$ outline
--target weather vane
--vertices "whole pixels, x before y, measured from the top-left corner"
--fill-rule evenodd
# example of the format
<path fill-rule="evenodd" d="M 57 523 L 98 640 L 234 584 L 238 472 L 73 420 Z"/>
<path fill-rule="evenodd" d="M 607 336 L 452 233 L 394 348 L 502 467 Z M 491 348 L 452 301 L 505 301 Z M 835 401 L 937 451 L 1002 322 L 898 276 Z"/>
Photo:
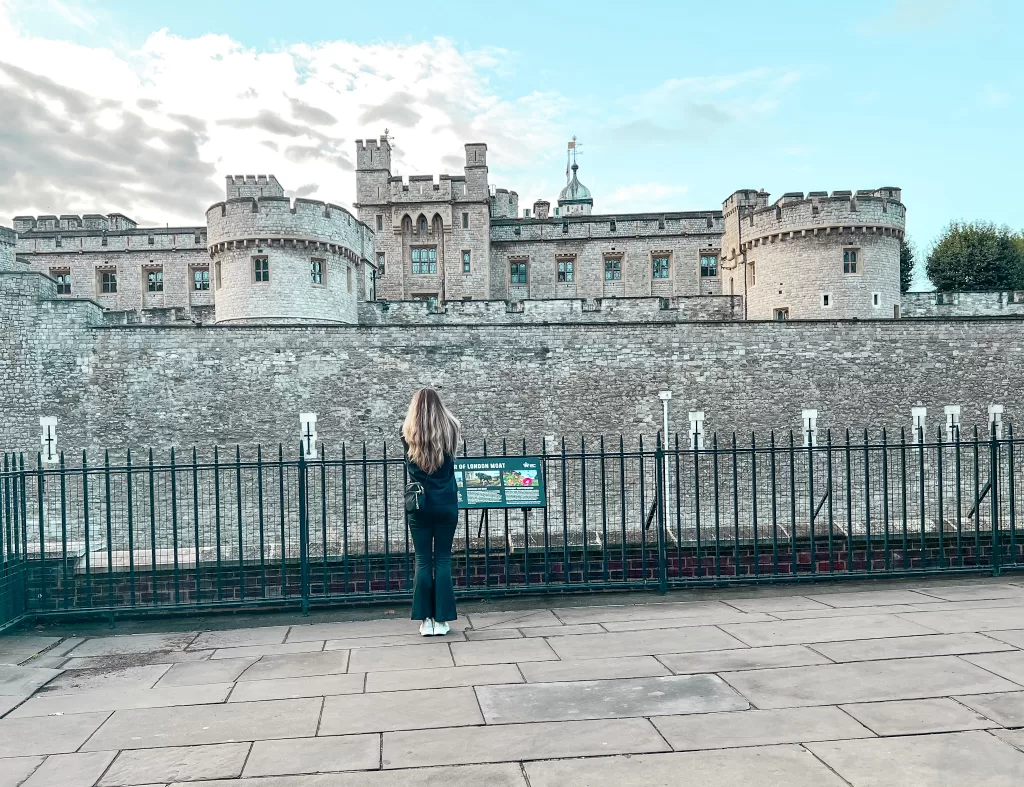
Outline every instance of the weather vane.
<path fill-rule="evenodd" d="M 566 179 L 568 184 L 570 177 L 570 156 L 571 156 L 571 165 L 576 165 L 576 157 L 578 153 L 581 154 L 582 143 L 578 142 L 575 134 L 572 139 L 568 144 L 567 153 Z"/>

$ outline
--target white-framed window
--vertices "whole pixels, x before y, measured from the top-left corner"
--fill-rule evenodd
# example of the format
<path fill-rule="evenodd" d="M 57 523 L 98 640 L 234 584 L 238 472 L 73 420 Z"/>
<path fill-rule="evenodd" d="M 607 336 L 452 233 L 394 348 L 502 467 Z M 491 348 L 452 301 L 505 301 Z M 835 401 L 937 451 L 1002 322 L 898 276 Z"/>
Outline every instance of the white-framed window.
<path fill-rule="evenodd" d="M 1003 439 L 1003 415 L 1004 409 L 1003 405 L 997 404 L 989 405 L 988 411 L 989 417 L 989 432 L 990 436 L 994 433 L 996 439 Z"/>
<path fill-rule="evenodd" d="M 859 263 L 860 249 L 856 248 L 848 248 L 843 250 L 843 274 L 857 274 L 860 272 Z"/>
<path fill-rule="evenodd" d="M 430 247 L 414 247 L 411 249 L 412 271 L 413 275 L 437 274 L 437 262 L 436 247 L 432 246 Z"/>
<path fill-rule="evenodd" d="M 702 254 L 700 258 L 700 274 L 701 278 L 714 278 L 718 276 L 718 256 L 715 254 Z"/>
<path fill-rule="evenodd" d="M 822 293 L 820 302 L 822 307 L 827 309 L 832 307 L 834 303 L 832 293 Z"/>
<path fill-rule="evenodd" d="M 556 258 L 556 279 L 558 283 L 571 283 L 575 281 L 575 257 L 563 257 L 561 258 Z"/>
<path fill-rule="evenodd" d="M 605 281 L 619 281 L 622 277 L 622 256 L 616 256 L 614 257 L 605 257 L 604 263 Z"/>
<path fill-rule="evenodd" d="M 256 283 L 269 283 L 269 259 L 265 256 L 257 256 L 252 258 L 253 268 L 253 281 Z"/>
<path fill-rule="evenodd" d="M 471 272 L 471 250 L 462 250 L 462 270 L 465 275 Z"/>
<path fill-rule="evenodd" d="M 671 269 L 670 256 L 667 254 L 656 254 L 652 256 L 652 278 L 657 279 L 666 279 L 670 278 Z"/>
<path fill-rule="evenodd" d="M 325 283 L 326 271 L 326 260 L 322 258 L 311 258 L 311 283 L 322 287 Z"/>
<path fill-rule="evenodd" d="M 210 288 L 210 272 L 209 267 L 192 267 L 193 290 L 198 291 L 208 291 Z"/>
<path fill-rule="evenodd" d="M 946 437 L 949 442 L 954 442 L 959 439 L 961 407 L 958 405 L 946 405 L 944 408 L 946 423 Z"/>
<path fill-rule="evenodd" d="M 99 284 L 99 292 L 102 294 L 116 294 L 118 290 L 117 287 L 117 273 L 115 268 L 110 270 L 102 270 L 98 272 Z"/>
<path fill-rule="evenodd" d="M 921 443 L 925 440 L 927 427 L 926 423 L 927 411 L 927 407 L 912 407 L 912 443 L 916 444 Z"/>
<path fill-rule="evenodd" d="M 788 307 L 780 307 L 774 309 L 773 318 L 776 321 L 788 321 L 790 314 Z"/>
<path fill-rule="evenodd" d="M 689 447 L 693 450 L 703 450 L 705 445 L 705 428 L 704 430 L 705 414 L 703 411 L 690 411 L 688 415 L 689 419 Z"/>
<path fill-rule="evenodd" d="M 145 273 L 147 292 L 153 293 L 158 292 L 163 292 L 164 288 L 163 276 L 163 272 L 162 268 L 147 268 Z"/>
<path fill-rule="evenodd" d="M 57 285 L 57 295 L 62 296 L 69 296 L 72 294 L 71 273 L 69 269 L 50 269 L 50 277 L 56 281 Z"/>
<path fill-rule="evenodd" d="M 526 285 L 528 282 L 528 262 L 525 260 L 511 260 L 509 268 L 510 272 L 510 283 L 513 285 Z"/>
<path fill-rule="evenodd" d="M 817 438 L 818 432 L 817 422 L 818 412 L 816 409 L 806 409 L 802 411 L 802 425 L 803 443 L 804 447 L 812 447 L 818 444 Z"/>

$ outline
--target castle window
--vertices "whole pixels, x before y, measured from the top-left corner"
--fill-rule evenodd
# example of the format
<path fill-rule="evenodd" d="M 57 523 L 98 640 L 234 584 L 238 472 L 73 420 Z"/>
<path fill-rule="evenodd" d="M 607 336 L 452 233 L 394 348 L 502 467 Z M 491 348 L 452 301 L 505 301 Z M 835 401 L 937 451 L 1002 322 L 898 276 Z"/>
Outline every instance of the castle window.
<path fill-rule="evenodd" d="M 55 237 L 55 247 L 57 248 L 61 248 L 62 246 L 62 239 L 59 235 Z"/>
<path fill-rule="evenodd" d="M 858 249 L 844 249 L 843 254 L 843 274 L 858 274 Z"/>
<path fill-rule="evenodd" d="M 702 255 L 700 258 L 700 276 L 703 278 L 710 278 L 717 277 L 718 273 L 718 259 L 717 255 Z"/>
<path fill-rule="evenodd" d="M 315 285 L 323 285 L 326 265 L 326 261 L 322 259 L 314 258 L 311 261 L 311 282 Z"/>
<path fill-rule="evenodd" d="M 749 264 L 750 282 L 750 286 L 754 286 L 756 283 L 756 266 L 755 262 L 750 262 Z"/>
<path fill-rule="evenodd" d="M 712 217 L 707 217 L 706 221 L 706 225 L 708 229 L 713 229 L 714 225 Z"/>
<path fill-rule="evenodd" d="M 412 273 L 416 275 L 433 274 L 437 274 L 436 247 L 415 247 L 411 249 L 412 263 Z M 425 227 L 425 218 L 423 221 Z"/>
<path fill-rule="evenodd" d="M 376 252 L 377 268 L 377 276 L 382 277 L 385 275 L 385 252 Z"/>
<path fill-rule="evenodd" d="M 469 212 L 462 212 L 462 229 L 469 229 Z"/>
<path fill-rule="evenodd" d="M 880 293 L 876 292 L 872 294 L 872 306 L 875 308 L 879 308 L 881 304 L 880 303 Z"/>
<path fill-rule="evenodd" d="M 574 276 L 575 258 L 565 258 L 556 260 L 557 274 L 557 281 L 560 283 L 570 283 L 574 282 Z"/>
<path fill-rule="evenodd" d="M 471 251 L 467 250 L 462 250 L 462 265 L 463 273 L 471 273 Z"/>
<path fill-rule="evenodd" d="M 149 235 L 148 238 L 148 245 L 154 245 L 155 243 L 155 239 L 153 235 Z"/>
<path fill-rule="evenodd" d="M 376 215 L 376 227 L 377 231 L 383 231 L 383 215 Z"/>
<path fill-rule="evenodd" d="M 617 258 L 605 258 L 604 264 L 605 266 L 605 281 L 616 281 L 621 280 L 621 258 L 615 257 Z"/>
<path fill-rule="evenodd" d="M 789 321 L 789 310 L 788 306 L 783 308 L 778 308 L 774 310 L 774 321 Z"/>
<path fill-rule="evenodd" d="M 71 283 L 71 274 L 69 270 L 65 269 L 51 269 L 50 275 L 57 283 L 57 294 L 67 296 L 72 294 Z"/>
<path fill-rule="evenodd" d="M 562 228 L 562 230 L 563 234 L 567 234 L 569 231 L 569 224 L 567 221 L 563 221 Z"/>
<path fill-rule="evenodd" d="M 193 268 L 193 289 L 197 291 L 208 291 L 210 287 L 210 273 L 209 268 L 203 267 L 205 268 Z"/>
<path fill-rule="evenodd" d="M 351 267 L 346 267 L 346 273 L 347 291 L 352 294 L 353 288 L 353 280 L 352 271 Z"/>
<path fill-rule="evenodd" d="M 117 276 L 116 271 L 109 271 L 107 272 L 101 272 L 100 283 L 100 290 L 102 294 L 113 294 L 117 293 Z"/>
<path fill-rule="evenodd" d="M 419 233 L 423 235 L 427 234 L 428 227 L 426 218 L 421 215 L 418 226 Z"/>
<path fill-rule="evenodd" d="M 194 237 L 194 245 L 198 246 L 202 244 L 202 239 L 201 235 L 197 234 Z"/>
<path fill-rule="evenodd" d="M 668 256 L 655 256 L 652 260 L 652 277 L 656 279 L 668 279 L 670 276 L 670 261 Z"/>
<path fill-rule="evenodd" d="M 822 308 L 831 308 L 833 304 L 832 297 L 831 293 L 821 293 L 821 304 Z"/>
<path fill-rule="evenodd" d="M 215 264 L 215 286 L 218 291 L 222 285 L 221 272 L 221 264 L 219 260 Z"/>
<path fill-rule="evenodd" d="M 609 229 L 612 233 L 616 231 L 616 221 L 615 219 L 611 219 L 609 223 Z"/>
<path fill-rule="evenodd" d="M 267 257 L 253 257 L 253 262 L 254 282 L 259 283 L 265 283 L 269 282 L 269 261 Z"/>
<path fill-rule="evenodd" d="M 665 228 L 665 219 L 663 218 L 658 220 L 658 229 L 660 230 L 664 230 Z"/>
<path fill-rule="evenodd" d="M 527 262 L 523 261 L 514 261 L 510 263 L 510 282 L 514 285 L 518 284 L 523 285 L 527 284 L 527 277 L 528 273 Z"/>
<path fill-rule="evenodd" d="M 162 269 L 150 269 L 146 271 L 147 285 L 147 292 L 163 292 L 163 273 Z"/>

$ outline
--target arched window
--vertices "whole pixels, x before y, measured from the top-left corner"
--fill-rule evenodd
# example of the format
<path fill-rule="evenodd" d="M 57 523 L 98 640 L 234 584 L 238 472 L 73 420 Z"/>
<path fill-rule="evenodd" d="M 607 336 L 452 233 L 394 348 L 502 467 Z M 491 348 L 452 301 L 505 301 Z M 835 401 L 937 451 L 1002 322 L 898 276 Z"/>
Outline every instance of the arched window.
<path fill-rule="evenodd" d="M 443 223 L 442 219 L 439 214 L 435 214 L 432 220 L 432 232 L 436 235 L 440 235 L 443 230 Z"/>
<path fill-rule="evenodd" d="M 408 234 L 412 232 L 412 219 L 407 213 L 402 220 L 402 232 Z"/>
<path fill-rule="evenodd" d="M 418 221 L 418 228 L 419 234 L 423 235 L 427 234 L 427 226 L 428 228 L 426 217 L 420 214 Z"/>

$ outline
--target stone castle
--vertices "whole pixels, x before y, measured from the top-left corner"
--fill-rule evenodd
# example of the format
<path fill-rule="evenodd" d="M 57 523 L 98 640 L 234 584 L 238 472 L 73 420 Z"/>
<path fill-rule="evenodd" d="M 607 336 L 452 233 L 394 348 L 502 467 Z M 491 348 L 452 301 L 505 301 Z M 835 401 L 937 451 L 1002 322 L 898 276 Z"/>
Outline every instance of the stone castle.
<path fill-rule="evenodd" d="M 575 165 L 554 207 L 542 200 L 520 211 L 517 192 L 491 187 L 485 144 L 467 144 L 464 174 L 402 178 L 391 174 L 391 150 L 387 137 L 357 142 L 356 213 L 335 204 L 289 197 L 274 176 L 228 176 L 225 200 L 208 208 L 205 227 L 141 227 L 122 214 L 16 217 L 13 230 L 0 228 L 0 441 L 7 450 L 35 450 L 41 417 L 57 418 L 64 448 L 293 442 L 300 411 L 316 413 L 325 442 L 393 438 L 412 389 L 427 384 L 443 388 L 472 436 L 492 438 L 562 434 L 652 434 L 660 423 L 659 389 L 675 390 L 674 407 L 707 414 L 707 431 L 745 432 L 800 427 L 802 409 L 816 411 L 819 429 L 895 427 L 908 423 L 911 407 L 930 409 L 936 428 L 947 406 L 984 429 L 990 405 L 1003 406 L 1011 422 L 1024 389 L 1024 293 L 899 294 L 899 251 L 906 218 L 899 188 L 786 194 L 772 204 L 764 191 L 736 190 L 717 211 L 599 215 Z"/>

